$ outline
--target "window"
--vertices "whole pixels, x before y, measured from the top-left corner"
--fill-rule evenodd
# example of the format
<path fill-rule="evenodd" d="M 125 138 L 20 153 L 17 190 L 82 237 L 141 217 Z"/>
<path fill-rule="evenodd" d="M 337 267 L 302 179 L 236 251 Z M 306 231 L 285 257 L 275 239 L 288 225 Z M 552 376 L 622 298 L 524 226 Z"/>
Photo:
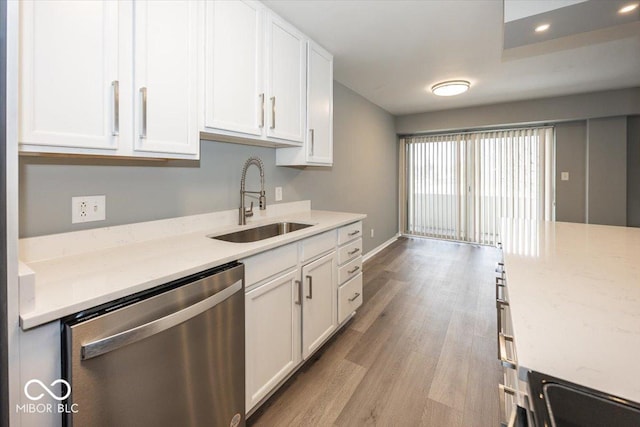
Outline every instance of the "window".
<path fill-rule="evenodd" d="M 511 218 L 531 220 L 553 220 L 553 128 L 529 128 L 503 131 L 466 133 L 408 137 L 401 140 L 401 196 L 401 217 L 403 221 L 403 231 L 407 234 L 433 237 L 487 244 L 495 244 L 499 235 L 501 218 Z"/>

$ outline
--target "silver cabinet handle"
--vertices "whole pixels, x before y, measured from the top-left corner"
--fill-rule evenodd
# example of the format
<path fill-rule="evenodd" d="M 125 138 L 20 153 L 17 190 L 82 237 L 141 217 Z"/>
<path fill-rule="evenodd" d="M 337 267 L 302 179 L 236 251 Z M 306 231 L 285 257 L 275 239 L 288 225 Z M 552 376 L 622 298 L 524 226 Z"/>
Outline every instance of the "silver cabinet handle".
<path fill-rule="evenodd" d="M 298 296 L 297 300 L 295 302 L 296 305 L 302 305 L 301 297 L 302 295 L 302 281 L 298 280 L 295 280 L 296 285 L 297 283 Z"/>
<path fill-rule="evenodd" d="M 314 129 L 310 129 L 311 147 L 311 154 L 313 157 L 314 153 Z"/>
<path fill-rule="evenodd" d="M 119 81 L 115 79 L 112 83 L 113 95 L 113 115 L 112 136 L 119 136 Z"/>
<path fill-rule="evenodd" d="M 159 333 L 184 322 L 206 311 L 219 304 L 234 294 L 242 289 L 242 281 L 240 280 L 234 284 L 215 294 L 184 309 L 161 318 L 113 335 L 82 345 L 81 350 L 81 360 L 87 360 L 102 355 Z"/>
<path fill-rule="evenodd" d="M 265 120 L 265 95 L 266 94 L 262 93 L 259 95 L 261 102 L 261 113 L 260 128 L 264 128 Z"/>
<path fill-rule="evenodd" d="M 506 386 L 502 384 L 499 384 L 499 400 L 501 417 L 500 426 L 503 427 L 513 427 L 515 424 L 515 419 L 516 413 L 515 408 L 512 408 L 511 413 L 508 420 L 502 420 L 503 415 L 506 419 L 506 410 L 507 412 L 506 403 L 506 395 L 508 394 L 514 396 L 516 395 L 516 391 L 510 387 Z"/>
<path fill-rule="evenodd" d="M 514 337 L 506 335 L 502 333 L 498 334 L 500 352 L 499 353 L 499 359 L 502 365 L 507 368 L 513 369 L 517 368 L 515 360 L 509 358 L 507 354 L 507 350 L 506 345 L 507 341 L 513 343 Z"/>
<path fill-rule="evenodd" d="M 308 279 L 309 283 L 309 295 L 306 296 L 307 299 L 312 299 L 312 276 L 308 275 L 305 277 Z"/>
<path fill-rule="evenodd" d="M 141 121 L 140 138 L 147 138 L 147 87 L 141 87 L 139 91 L 141 99 Z"/>
<path fill-rule="evenodd" d="M 496 300 L 497 304 L 508 306 L 510 304 L 504 296 L 504 286 L 499 286 L 497 287 L 496 288 Z"/>
<path fill-rule="evenodd" d="M 276 117 L 275 119 L 276 111 L 276 97 L 274 96 L 270 98 L 271 102 L 271 124 L 270 128 L 273 129 L 275 129 L 276 125 Z"/>
<path fill-rule="evenodd" d="M 352 302 L 356 300 L 360 295 L 360 293 L 356 293 L 353 297 L 348 299 L 349 302 Z"/>
<path fill-rule="evenodd" d="M 348 255 L 353 255 L 361 250 L 359 249 L 361 248 L 356 248 L 353 250 L 348 252 Z"/>
<path fill-rule="evenodd" d="M 352 274 L 359 270 L 360 268 L 360 266 L 355 266 L 353 269 L 348 271 L 348 274 Z"/>
<path fill-rule="evenodd" d="M 354 236 L 360 233 L 360 230 L 356 230 L 347 234 L 349 235 L 347 236 Z"/>

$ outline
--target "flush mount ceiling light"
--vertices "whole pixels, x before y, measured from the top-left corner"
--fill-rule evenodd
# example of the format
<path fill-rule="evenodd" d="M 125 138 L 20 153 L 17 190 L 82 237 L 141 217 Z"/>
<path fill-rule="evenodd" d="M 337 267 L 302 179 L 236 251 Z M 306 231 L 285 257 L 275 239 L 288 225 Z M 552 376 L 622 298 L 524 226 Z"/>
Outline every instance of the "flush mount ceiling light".
<path fill-rule="evenodd" d="M 618 13 L 623 14 L 629 13 L 638 8 L 639 3 L 634 3 L 636 4 L 630 4 L 619 9 Z"/>
<path fill-rule="evenodd" d="M 470 82 L 463 80 L 452 80 L 435 84 L 431 89 L 434 94 L 438 96 L 452 96 L 460 94 L 466 92 L 470 86 Z"/>
<path fill-rule="evenodd" d="M 550 24 L 544 24 L 540 25 L 535 28 L 535 32 L 542 32 L 546 31 L 550 28 Z"/>

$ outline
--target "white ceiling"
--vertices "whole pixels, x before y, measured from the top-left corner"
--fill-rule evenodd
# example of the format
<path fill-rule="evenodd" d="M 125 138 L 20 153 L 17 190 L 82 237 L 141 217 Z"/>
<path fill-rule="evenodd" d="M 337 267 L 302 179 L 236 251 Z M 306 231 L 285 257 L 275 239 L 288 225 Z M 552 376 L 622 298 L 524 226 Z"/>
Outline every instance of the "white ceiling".
<path fill-rule="evenodd" d="M 334 76 L 336 80 L 393 114 L 397 115 L 552 96 L 640 86 L 640 22 L 559 42 L 547 42 L 509 54 L 503 54 L 503 2 L 496 0 L 391 1 L 387 0 L 265 0 L 267 5 L 335 55 Z M 467 94 L 449 98 L 436 97 L 427 89 L 437 82 L 452 79 L 467 79 L 473 85 Z"/>

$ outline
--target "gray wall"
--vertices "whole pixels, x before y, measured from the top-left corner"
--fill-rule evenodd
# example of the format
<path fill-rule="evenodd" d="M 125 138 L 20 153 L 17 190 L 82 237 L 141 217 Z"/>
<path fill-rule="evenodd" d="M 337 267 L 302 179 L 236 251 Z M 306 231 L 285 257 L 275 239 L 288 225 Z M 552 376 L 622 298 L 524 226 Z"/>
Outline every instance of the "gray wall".
<path fill-rule="evenodd" d="M 640 188 L 634 200 L 627 201 L 627 166 L 631 177 L 637 177 L 637 165 L 627 165 L 627 139 L 632 133 L 637 136 L 639 131 L 627 132 L 626 128 L 627 116 L 640 115 L 640 87 L 621 90 L 616 90 L 457 109 L 396 117 L 396 129 L 399 134 L 404 134 L 473 129 L 488 127 L 492 128 L 526 124 L 554 124 L 556 128 L 556 217 L 557 221 L 598 223 L 624 226 L 627 222 L 627 204 L 640 203 Z M 570 172 L 570 181 L 560 181 L 560 172 Z M 636 192 L 634 184 L 637 180 L 629 184 L 630 191 Z M 634 216 L 640 222 L 640 212 Z"/>
<path fill-rule="evenodd" d="M 181 216 L 237 208 L 242 165 L 249 156 L 256 155 L 263 159 L 266 169 L 267 203 L 274 203 L 274 186 L 283 186 L 283 202 L 311 199 L 313 208 L 366 213 L 368 217 L 364 224 L 368 234 L 371 227 L 375 227 L 375 238 L 365 238 L 365 253 L 397 233 L 397 165 L 396 142 L 393 117 L 386 112 L 340 84 L 334 84 L 334 166 L 330 168 L 295 168 L 275 167 L 275 149 L 234 144 L 203 141 L 201 147 L 201 160 L 197 162 L 172 161 L 166 162 L 27 157 L 20 158 L 20 237 L 26 237 Z M 71 225 L 71 196 L 107 195 L 107 221 Z M 248 177 L 248 187 L 258 182 L 257 168 L 251 168 Z"/>
<path fill-rule="evenodd" d="M 616 225 L 627 226 L 626 186 L 627 180 L 627 117 L 615 117 L 614 118 L 592 119 L 587 121 L 588 149 L 588 194 L 587 198 L 588 212 L 587 222 L 594 224 Z"/>
<path fill-rule="evenodd" d="M 398 232 L 398 151 L 393 116 L 342 85 L 335 83 L 334 88 L 334 164 L 332 168 L 310 168 L 294 177 L 291 184 L 298 193 L 310 192 L 314 207 L 319 209 L 363 212 L 369 214 L 363 225 L 365 253 L 388 240 Z M 371 228 L 375 229 L 374 238 L 369 237 Z"/>
<path fill-rule="evenodd" d="M 640 116 L 632 116 L 628 118 L 627 127 L 627 226 L 640 227 Z"/>
<path fill-rule="evenodd" d="M 586 222 L 586 121 L 561 123 L 556 126 L 556 220 L 561 221 L 582 223 Z M 569 172 L 569 181 L 561 181 L 561 172 Z"/>
<path fill-rule="evenodd" d="M 401 116 L 396 118 L 396 129 L 399 134 L 408 134 L 446 130 L 469 129 L 491 126 L 490 127 L 515 124 L 571 121 L 595 118 L 634 115 L 640 114 L 640 88 L 632 88 L 583 94 L 506 103 Z"/>

